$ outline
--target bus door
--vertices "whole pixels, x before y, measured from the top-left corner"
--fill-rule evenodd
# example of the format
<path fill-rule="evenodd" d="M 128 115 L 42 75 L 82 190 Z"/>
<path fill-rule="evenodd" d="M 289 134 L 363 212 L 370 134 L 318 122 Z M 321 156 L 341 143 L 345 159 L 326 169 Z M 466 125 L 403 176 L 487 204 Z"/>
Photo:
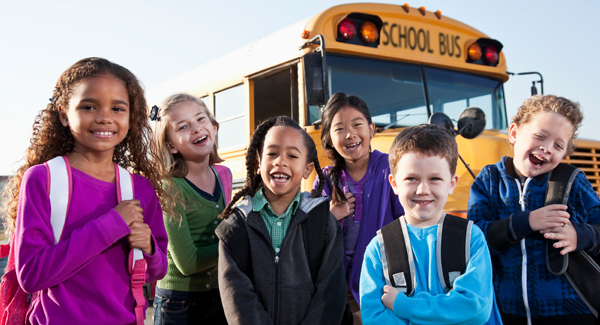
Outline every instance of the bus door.
<path fill-rule="evenodd" d="M 280 67 L 250 78 L 253 86 L 254 109 L 253 130 L 262 122 L 272 117 L 279 116 L 287 116 L 299 123 L 298 94 L 298 77 L 297 64 L 293 64 L 285 67 Z"/>

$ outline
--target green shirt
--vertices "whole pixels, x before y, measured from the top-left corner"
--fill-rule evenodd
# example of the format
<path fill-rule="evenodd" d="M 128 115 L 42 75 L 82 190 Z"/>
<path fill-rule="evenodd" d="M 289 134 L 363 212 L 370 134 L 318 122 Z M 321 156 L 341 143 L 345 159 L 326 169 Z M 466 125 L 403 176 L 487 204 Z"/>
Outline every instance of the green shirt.
<path fill-rule="evenodd" d="M 285 236 L 292 217 L 296 212 L 301 200 L 300 190 L 299 189 L 295 197 L 284 213 L 280 216 L 276 215 L 273 211 L 269 203 L 264 195 L 264 191 L 262 187 L 252 199 L 253 211 L 258 212 L 264 221 L 272 241 L 272 245 L 275 251 L 276 255 L 278 255 L 280 250 L 281 245 Z"/>

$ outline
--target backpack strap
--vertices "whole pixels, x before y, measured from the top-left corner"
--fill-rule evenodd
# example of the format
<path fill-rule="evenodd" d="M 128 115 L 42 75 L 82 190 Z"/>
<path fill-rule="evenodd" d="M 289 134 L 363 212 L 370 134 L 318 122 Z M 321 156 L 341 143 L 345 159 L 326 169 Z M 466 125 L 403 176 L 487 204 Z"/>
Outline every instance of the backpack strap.
<path fill-rule="evenodd" d="M 48 187 L 47 189 L 50 201 L 51 213 L 51 223 L 54 236 L 54 243 L 57 244 L 61 237 L 70 204 L 72 191 L 72 178 L 70 165 L 66 156 L 58 156 L 44 163 L 47 170 L 47 181 Z"/>
<path fill-rule="evenodd" d="M 326 236 L 328 228 L 329 206 L 329 200 L 325 200 L 324 202 L 319 204 L 309 212 L 307 218 L 302 223 L 302 232 L 306 255 L 313 283 L 316 283 L 318 274 L 322 261 L 324 252 L 327 245 Z"/>
<path fill-rule="evenodd" d="M 223 220 L 215 231 L 221 243 L 236 263 L 240 270 L 251 279 L 253 279 L 253 270 L 251 260 L 251 255 L 248 234 L 246 228 L 246 218 L 238 208 L 234 208 L 232 213 Z"/>
<path fill-rule="evenodd" d="M 412 249 L 404 217 L 402 216 L 377 231 L 377 236 L 380 248 L 383 271 L 387 284 L 395 287 L 409 296 L 413 294 L 416 286 L 416 277 Z"/>
<path fill-rule="evenodd" d="M 146 279 L 147 264 L 144 258 L 142 250 L 138 248 L 130 249 L 128 260 L 128 269 L 132 277 L 131 280 L 131 287 L 135 303 L 136 325 L 144 325 L 145 314 L 144 309 L 146 303 L 146 299 L 144 295 L 143 289 Z M 119 165 L 115 164 L 117 189 L 117 198 L 119 203 L 124 200 L 130 200 L 134 198 L 134 190 L 133 175 Z"/>
<path fill-rule="evenodd" d="M 231 200 L 232 188 L 232 177 L 231 170 L 225 166 L 221 165 L 213 165 L 214 169 L 216 170 L 218 175 L 224 192 L 225 202 L 225 206 L 227 206 Z"/>
<path fill-rule="evenodd" d="M 557 167 L 549 173 L 545 197 L 545 205 L 558 204 L 567 205 L 571 188 L 578 174 L 583 171 L 572 165 L 564 163 L 560 163 Z M 554 248 L 552 245 L 558 241 L 552 240 L 546 240 L 546 265 L 549 271 L 556 275 L 561 275 L 566 271 L 569 263 L 569 254 L 562 255 L 560 254 L 561 248 Z"/>
<path fill-rule="evenodd" d="M 465 272 L 468 263 L 470 259 L 470 249 L 471 233 L 473 222 L 453 215 L 443 214 L 439 223 L 437 235 L 436 255 L 438 275 L 442 288 L 448 293 L 453 287 L 454 281 Z M 464 252 L 464 256 L 462 259 L 459 252 Z"/>

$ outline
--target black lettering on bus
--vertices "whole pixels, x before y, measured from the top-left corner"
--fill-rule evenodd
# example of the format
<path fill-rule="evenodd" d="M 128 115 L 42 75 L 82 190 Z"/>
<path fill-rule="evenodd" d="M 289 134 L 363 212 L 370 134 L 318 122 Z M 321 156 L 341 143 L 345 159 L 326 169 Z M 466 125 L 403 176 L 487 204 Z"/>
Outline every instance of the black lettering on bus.
<path fill-rule="evenodd" d="M 385 39 L 382 43 L 384 44 L 382 45 L 388 45 L 389 41 L 389 36 L 387 30 L 388 22 L 385 22 L 384 21 L 382 30 L 385 37 Z"/>
<path fill-rule="evenodd" d="M 446 51 L 446 48 L 445 37 L 443 33 L 439 33 L 439 47 L 440 55 L 445 55 Z"/>
<path fill-rule="evenodd" d="M 454 45 L 456 46 L 457 50 L 456 58 L 460 58 L 462 53 L 461 52 L 461 47 L 458 42 L 459 38 L 461 37 L 457 35 L 454 40 Z"/>
<path fill-rule="evenodd" d="M 419 50 L 422 52 L 425 52 L 427 45 L 427 36 L 424 30 L 423 29 L 419 29 L 417 38 Z M 422 34 L 422 38 L 421 36 Z M 421 41 L 422 39 L 422 43 Z"/>
<path fill-rule="evenodd" d="M 399 24 L 398 29 L 398 47 L 402 47 L 402 39 L 404 38 L 405 43 L 404 48 L 406 48 L 407 40 L 406 26 L 404 26 L 404 33 L 402 33 L 401 27 Z"/>
<path fill-rule="evenodd" d="M 410 27 L 408 31 L 408 45 L 412 51 L 413 50 L 417 47 L 417 42 L 418 42 L 417 38 L 417 34 L 416 30 L 412 27 Z"/>
<path fill-rule="evenodd" d="M 448 54 L 451 58 L 454 54 L 454 36 L 450 37 L 447 34 L 446 36 L 446 40 L 448 40 L 448 44 L 447 49 Z"/>
<path fill-rule="evenodd" d="M 430 46 L 430 40 L 431 42 L 429 31 L 426 32 L 427 38 L 426 36 L 427 42 L 427 52 L 429 53 L 433 53 L 433 51 Z"/>
<path fill-rule="evenodd" d="M 395 23 L 391 25 L 390 30 L 390 41 L 392 45 L 392 46 L 397 47 L 398 47 L 398 44 L 395 44 L 393 40 L 393 30 L 397 27 L 397 23 L 396 25 Z"/>

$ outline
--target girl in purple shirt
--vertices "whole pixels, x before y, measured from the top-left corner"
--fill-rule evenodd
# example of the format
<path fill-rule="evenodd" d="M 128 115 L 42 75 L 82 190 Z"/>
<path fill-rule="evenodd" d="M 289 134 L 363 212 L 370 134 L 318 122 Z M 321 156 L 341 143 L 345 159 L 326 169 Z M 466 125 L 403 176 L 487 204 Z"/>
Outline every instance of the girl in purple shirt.
<path fill-rule="evenodd" d="M 17 172 L 5 190 L 6 227 L 14 232 L 15 240 L 11 254 L 15 254 L 15 270 L 20 285 L 25 292 L 38 293 L 32 301 L 28 321 L 32 324 L 132 324 L 136 322 L 135 305 L 128 268 L 129 251 L 133 248 L 141 249 L 147 263 L 146 278 L 148 282 L 162 278 L 167 270 L 167 237 L 163 223 L 161 206 L 166 194 L 161 187 L 151 159 L 150 131 L 143 90 L 135 76 L 123 67 L 101 58 L 88 58 L 79 61 L 65 71 L 58 80 L 49 104 L 36 116 L 31 143 L 25 154 L 25 163 Z M 67 156 L 67 168 L 71 168 L 71 198 L 60 241 L 55 244 L 50 217 L 50 200 L 48 196 L 48 176 L 43 163 L 57 156 Z M 117 202 L 116 163 L 136 174 L 133 178 L 134 199 Z"/>
<path fill-rule="evenodd" d="M 390 170 L 387 154 L 371 150 L 370 141 L 375 132 L 375 126 L 365 102 L 356 96 L 338 92 L 331 96 L 322 115 L 323 126 L 321 139 L 325 154 L 334 164 L 324 168 L 325 179 L 324 194 L 331 198 L 331 212 L 342 225 L 344 240 L 344 259 L 347 283 L 355 301 L 349 300 L 354 315 L 355 323 L 360 320 L 358 312 L 360 271 L 366 247 L 379 229 L 403 214 L 403 210 L 388 181 Z M 318 182 L 317 178 L 313 187 L 316 188 Z"/>

